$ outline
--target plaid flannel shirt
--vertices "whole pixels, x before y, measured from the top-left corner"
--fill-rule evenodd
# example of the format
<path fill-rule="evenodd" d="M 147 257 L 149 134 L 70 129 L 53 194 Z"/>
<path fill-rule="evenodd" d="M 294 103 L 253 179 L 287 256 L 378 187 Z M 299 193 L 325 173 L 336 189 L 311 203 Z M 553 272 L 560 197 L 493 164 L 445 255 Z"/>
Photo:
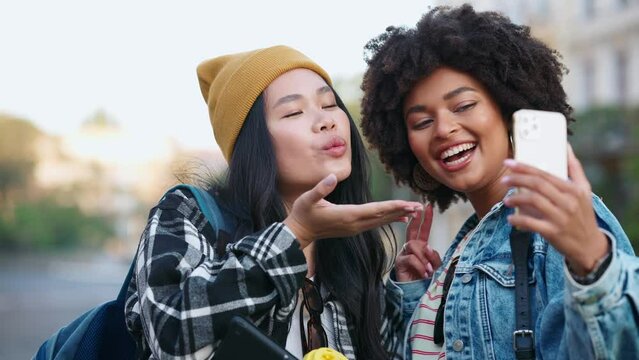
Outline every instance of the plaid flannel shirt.
<path fill-rule="evenodd" d="M 307 271 L 304 255 L 290 230 L 283 223 L 275 223 L 260 231 L 227 245 L 224 254 L 217 253 L 215 243 L 216 235 L 190 193 L 176 190 L 164 198 L 151 212 L 138 249 L 135 272 L 128 289 L 125 311 L 127 326 L 137 343 L 143 359 L 209 359 L 214 353 L 226 331 L 226 326 L 233 315 L 239 314 L 249 316 L 256 325 L 281 344 L 285 344 L 292 313 L 295 308 L 299 288 Z M 387 349 L 400 358 L 402 353 L 401 341 L 403 334 L 401 310 L 401 295 L 393 287 L 385 292 L 384 322 L 380 330 Z M 333 324 L 336 334 L 337 349 L 351 359 L 355 358 L 349 331 L 354 331 L 348 323 L 342 306 L 337 301 L 327 301 L 334 315 Z"/>

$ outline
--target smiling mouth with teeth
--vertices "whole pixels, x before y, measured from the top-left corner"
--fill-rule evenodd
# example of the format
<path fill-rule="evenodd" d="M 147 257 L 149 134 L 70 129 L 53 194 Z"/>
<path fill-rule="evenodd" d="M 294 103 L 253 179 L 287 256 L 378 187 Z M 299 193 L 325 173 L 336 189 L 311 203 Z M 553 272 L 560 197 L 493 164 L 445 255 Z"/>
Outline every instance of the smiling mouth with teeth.
<path fill-rule="evenodd" d="M 471 151 L 475 149 L 477 143 L 464 143 L 452 147 L 441 153 L 440 158 L 445 164 L 450 165 L 454 165 L 458 164 L 462 162 L 470 155 Z"/>

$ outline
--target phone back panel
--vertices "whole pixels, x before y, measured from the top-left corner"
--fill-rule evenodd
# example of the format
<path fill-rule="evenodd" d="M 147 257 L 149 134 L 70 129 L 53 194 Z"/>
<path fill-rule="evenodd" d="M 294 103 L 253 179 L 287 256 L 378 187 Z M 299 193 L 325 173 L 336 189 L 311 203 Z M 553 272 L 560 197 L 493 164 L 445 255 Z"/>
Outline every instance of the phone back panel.
<path fill-rule="evenodd" d="M 567 126 L 565 117 L 562 113 L 534 110 L 529 110 L 525 109 L 517 111 L 513 114 L 513 128 L 514 158 L 519 161 L 536 167 L 563 179 L 567 179 Z"/>

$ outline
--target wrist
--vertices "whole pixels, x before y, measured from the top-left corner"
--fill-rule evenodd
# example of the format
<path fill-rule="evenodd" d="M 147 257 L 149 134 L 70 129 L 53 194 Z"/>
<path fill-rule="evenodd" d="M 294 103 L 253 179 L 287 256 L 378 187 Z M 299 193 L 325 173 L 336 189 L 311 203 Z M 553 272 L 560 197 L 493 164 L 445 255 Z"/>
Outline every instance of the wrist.
<path fill-rule="evenodd" d="M 598 239 L 595 246 L 585 248 L 587 253 L 575 258 L 571 259 L 566 258 L 566 262 L 571 273 L 577 276 L 585 276 L 595 271 L 603 263 L 605 259 L 611 252 L 611 245 L 606 235 L 602 231 L 597 231 Z"/>
<path fill-rule="evenodd" d="M 606 245 L 604 254 L 597 258 L 592 265 L 586 268 L 575 269 L 571 262 L 565 261 L 570 274 L 574 280 L 582 285 L 588 285 L 597 281 L 607 269 L 611 262 L 613 257 L 611 241 L 601 232 L 600 232 L 606 241 Z"/>
<path fill-rule="evenodd" d="M 287 226 L 294 236 L 300 245 L 300 248 L 303 249 L 307 247 L 313 241 L 312 237 L 308 233 L 298 222 L 288 216 L 282 223 Z"/>

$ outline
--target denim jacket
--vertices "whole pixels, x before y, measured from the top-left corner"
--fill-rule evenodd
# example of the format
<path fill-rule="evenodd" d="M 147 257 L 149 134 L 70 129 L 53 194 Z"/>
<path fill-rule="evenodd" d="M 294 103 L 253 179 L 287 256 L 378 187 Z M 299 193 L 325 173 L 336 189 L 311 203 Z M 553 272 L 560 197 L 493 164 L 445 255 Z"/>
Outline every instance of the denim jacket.
<path fill-rule="evenodd" d="M 613 251 L 613 259 L 599 280 L 587 287 L 576 283 L 567 270 L 563 256 L 538 234 L 533 234 L 532 253 L 528 260 L 531 315 L 535 325 L 536 359 L 622 359 L 639 358 L 639 258 L 635 257 L 628 239 L 617 220 L 598 197 L 593 194 L 593 204 L 599 227 L 610 238 Z M 470 233 L 471 237 L 456 267 L 455 276 L 449 291 L 445 311 L 445 350 L 447 359 L 515 359 L 512 336 L 515 326 L 514 272 L 509 241 L 511 227 L 506 218 L 514 211 L 499 202 L 480 221 L 475 213 L 466 221 L 442 260 L 444 266 L 449 263 L 453 251 L 466 234 Z M 409 328 L 417 306 L 428 287 L 430 279 L 397 284 L 403 295 L 403 313 L 406 324 L 405 339 L 406 359 L 410 358 Z M 444 268 L 440 267 L 432 277 L 436 278 Z"/>

